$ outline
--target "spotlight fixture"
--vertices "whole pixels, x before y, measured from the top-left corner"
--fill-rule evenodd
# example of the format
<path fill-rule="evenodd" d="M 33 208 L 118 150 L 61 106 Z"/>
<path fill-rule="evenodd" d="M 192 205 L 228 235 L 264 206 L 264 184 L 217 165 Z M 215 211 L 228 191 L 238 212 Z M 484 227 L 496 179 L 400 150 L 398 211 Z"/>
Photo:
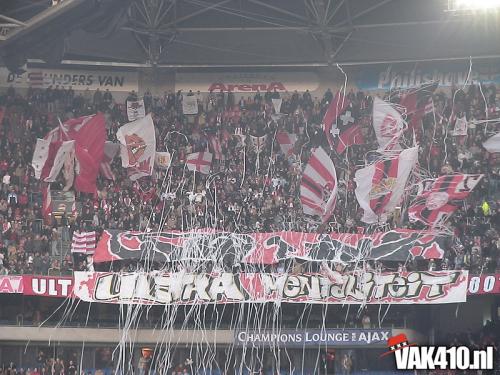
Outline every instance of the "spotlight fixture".
<path fill-rule="evenodd" d="M 448 11 L 452 12 L 456 12 L 487 11 L 496 10 L 500 8 L 500 0 L 448 0 Z"/>

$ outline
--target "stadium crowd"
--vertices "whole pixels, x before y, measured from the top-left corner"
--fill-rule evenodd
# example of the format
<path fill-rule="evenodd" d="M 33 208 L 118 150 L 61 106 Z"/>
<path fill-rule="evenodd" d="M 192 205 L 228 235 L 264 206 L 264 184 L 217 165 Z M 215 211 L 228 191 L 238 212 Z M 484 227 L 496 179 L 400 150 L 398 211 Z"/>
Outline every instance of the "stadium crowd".
<path fill-rule="evenodd" d="M 192 228 L 211 227 L 236 232 L 267 232 L 285 230 L 309 232 L 318 230 L 318 223 L 303 214 L 298 195 L 302 168 L 307 162 L 311 148 L 321 145 L 328 151 L 329 147 L 320 124 L 333 95 L 330 89 L 321 97 L 313 97 L 310 92 L 298 93 L 258 92 L 249 96 L 238 97 L 231 92 L 210 94 L 170 92 L 156 98 L 148 92 L 143 95 L 146 112 L 152 112 L 156 130 L 157 150 L 171 152 L 172 164 L 170 170 L 155 169 L 154 176 L 131 181 L 122 167 L 120 158 L 116 157 L 112 165 L 115 180 L 98 177 L 98 195 L 76 194 L 80 207 L 76 218 L 64 216 L 49 223 L 43 222 L 40 180 L 35 179 L 31 163 L 36 138 L 42 138 L 62 120 L 102 111 L 106 114 L 108 139 L 116 142 L 116 130 L 127 121 L 126 104 L 116 102 L 110 91 L 83 92 L 57 86 L 44 89 L 31 88 L 22 94 L 11 87 L 0 97 L 3 119 L 0 126 L 0 274 L 46 274 L 52 271 L 63 273 L 88 267 L 87 258 L 80 256 L 53 257 L 56 242 L 62 238 L 60 228 L 69 228 L 62 235 L 69 238 L 74 230 L 102 230 L 106 228 L 157 230 L 187 230 Z M 420 145 L 419 166 L 425 176 L 431 177 L 458 172 L 485 174 L 480 183 L 447 224 L 454 235 L 444 260 L 425 264 L 427 269 L 469 269 L 475 272 L 494 272 L 499 269 L 499 164 L 495 154 L 489 154 L 482 146 L 483 140 L 500 130 L 499 123 L 481 122 L 489 113 L 489 119 L 500 116 L 490 109 L 497 109 L 496 86 L 469 85 L 465 90 L 452 88 L 451 93 L 437 89 L 433 97 L 434 111 L 426 115 L 416 133 Z M 355 198 L 354 172 L 372 160 L 378 145 L 370 120 L 372 97 L 352 90 L 349 94 L 351 116 L 361 125 L 365 144 L 352 146 L 343 154 L 331 153 L 338 173 L 339 189 L 336 210 L 325 230 L 343 232 L 374 231 L 360 221 L 362 212 Z M 185 169 L 186 154 L 208 150 L 207 136 L 217 136 L 221 143 L 224 160 L 213 160 L 211 175 L 194 174 Z M 466 114 L 469 124 L 467 137 L 454 137 L 448 122 L 453 104 L 457 113 Z M 293 156 L 285 157 L 274 137 L 278 128 L 297 135 Z M 382 230 L 393 228 L 425 228 L 420 224 L 410 224 L 404 211 L 391 216 Z M 195 95 L 198 100 L 198 115 L 183 115 L 182 100 L 185 95 Z M 267 135 L 265 148 L 258 155 L 250 144 L 247 135 L 260 136 Z M 272 109 L 271 98 L 283 98 L 280 120 L 271 121 Z M 61 190 L 64 184 L 55 182 L 50 189 Z M 405 134 L 405 143 L 410 144 L 414 134 Z M 126 100 L 137 100 L 137 94 L 132 91 Z M 400 265 L 393 268 L 413 268 L 412 264 Z"/>

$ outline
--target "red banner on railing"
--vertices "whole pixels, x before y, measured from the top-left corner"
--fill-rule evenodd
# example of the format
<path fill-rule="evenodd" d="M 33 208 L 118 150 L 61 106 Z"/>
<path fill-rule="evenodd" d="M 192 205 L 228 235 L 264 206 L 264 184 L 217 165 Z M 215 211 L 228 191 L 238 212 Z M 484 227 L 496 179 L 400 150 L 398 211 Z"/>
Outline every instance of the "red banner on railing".
<path fill-rule="evenodd" d="M 0 293 L 14 294 L 17 293 L 23 293 L 23 276 L 17 275 L 8 275 L 4 276 L 0 276 Z"/>
<path fill-rule="evenodd" d="M 0 276 L 0 294 L 22 294 L 30 296 L 36 296 L 57 297 L 64 298 L 69 296 L 73 296 L 74 277 L 70 276 L 48 276 L 26 275 L 7 275 L 5 276 Z M 498 274 L 469 275 L 467 294 L 469 296 L 473 295 L 500 294 L 500 273 Z"/>
<path fill-rule="evenodd" d="M 23 277 L 24 295 L 54 297 L 60 297 L 64 298 L 72 295 L 73 289 L 73 276 L 66 277 L 54 276 L 44 276 L 24 275 Z"/>
<path fill-rule="evenodd" d="M 331 304 L 434 304 L 466 302 L 468 271 L 420 271 L 405 273 L 390 272 L 386 273 L 362 272 L 358 274 L 348 273 L 340 275 L 305 273 L 202 273 L 191 274 L 185 272 L 169 273 L 143 273 L 75 272 L 74 294 L 83 301 L 120 304 L 186 305 L 197 304 L 257 303 L 275 302 L 286 303 Z"/>
<path fill-rule="evenodd" d="M 500 274 L 489 274 L 477 276 L 471 275 L 469 277 L 468 291 L 468 295 L 496 294 L 500 294 Z"/>

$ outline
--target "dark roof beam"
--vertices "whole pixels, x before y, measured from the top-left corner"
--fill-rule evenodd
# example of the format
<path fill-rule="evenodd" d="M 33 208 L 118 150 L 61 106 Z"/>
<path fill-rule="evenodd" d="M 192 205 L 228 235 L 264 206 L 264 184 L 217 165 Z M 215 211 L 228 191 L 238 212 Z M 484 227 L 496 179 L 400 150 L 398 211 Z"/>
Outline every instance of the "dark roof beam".
<path fill-rule="evenodd" d="M 19 26 L 26 26 L 26 23 L 23 22 L 13 18 L 6 16 L 2 14 L 0 14 L 0 19 L 2 19 L 8 22 L 13 23 Z"/>

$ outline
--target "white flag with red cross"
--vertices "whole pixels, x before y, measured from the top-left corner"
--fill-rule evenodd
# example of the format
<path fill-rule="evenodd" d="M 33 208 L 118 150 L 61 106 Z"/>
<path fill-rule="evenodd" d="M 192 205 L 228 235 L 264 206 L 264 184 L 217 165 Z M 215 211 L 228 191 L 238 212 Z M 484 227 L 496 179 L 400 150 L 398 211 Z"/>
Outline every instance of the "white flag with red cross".
<path fill-rule="evenodd" d="M 208 152 L 198 152 L 196 153 L 192 153 L 187 155 L 186 162 L 187 168 L 192 171 L 196 171 L 205 174 L 209 174 L 211 169 L 212 158 L 212 154 Z"/>

